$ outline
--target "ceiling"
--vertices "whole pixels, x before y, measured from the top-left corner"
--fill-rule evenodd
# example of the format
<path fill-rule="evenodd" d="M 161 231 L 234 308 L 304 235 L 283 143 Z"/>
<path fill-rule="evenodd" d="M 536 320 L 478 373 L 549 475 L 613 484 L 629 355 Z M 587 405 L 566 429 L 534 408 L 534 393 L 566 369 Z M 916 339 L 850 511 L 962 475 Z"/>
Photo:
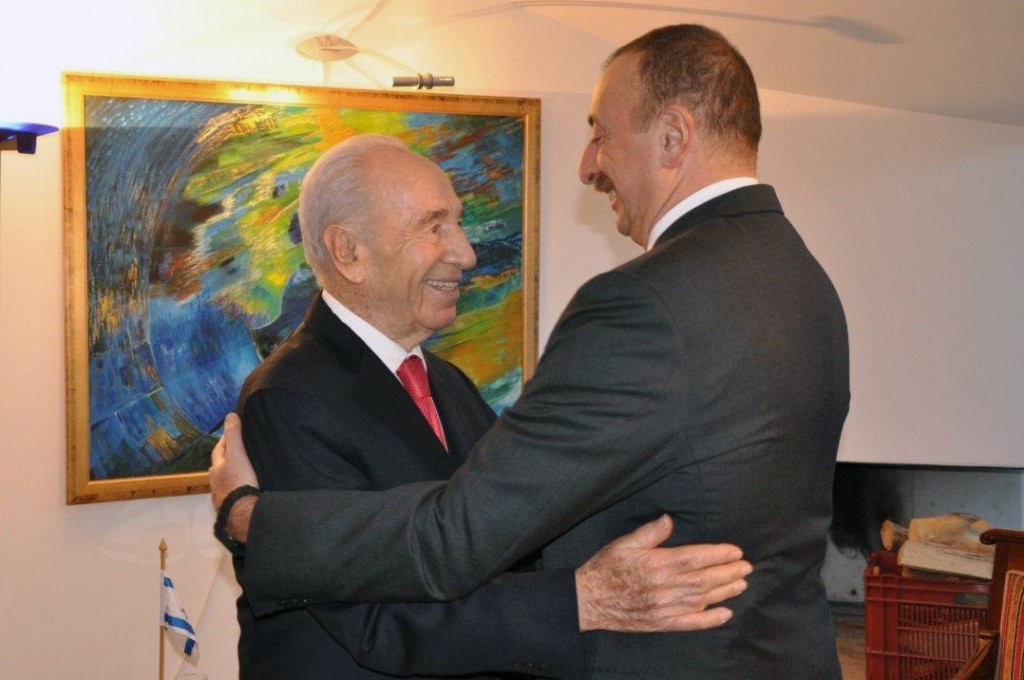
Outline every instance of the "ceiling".
<path fill-rule="evenodd" d="M 340 14 L 337 2 L 323 2 L 321 18 L 331 15 L 339 34 L 382 36 L 397 28 L 414 29 L 423 35 L 502 20 L 512 34 L 522 29 L 521 44 L 530 45 L 529 27 L 540 19 L 560 25 L 567 46 L 575 40 L 606 42 L 609 50 L 659 25 L 688 22 L 705 23 L 723 32 L 747 57 L 762 88 L 893 108 L 1019 126 L 1024 125 L 1024 7 L 1022 0 L 776 0 L 672 0 L 625 2 L 590 0 L 525 0 L 514 2 L 495 0 L 371 0 L 345 3 Z M 306 11 L 314 11 L 318 2 L 304 3 Z"/>

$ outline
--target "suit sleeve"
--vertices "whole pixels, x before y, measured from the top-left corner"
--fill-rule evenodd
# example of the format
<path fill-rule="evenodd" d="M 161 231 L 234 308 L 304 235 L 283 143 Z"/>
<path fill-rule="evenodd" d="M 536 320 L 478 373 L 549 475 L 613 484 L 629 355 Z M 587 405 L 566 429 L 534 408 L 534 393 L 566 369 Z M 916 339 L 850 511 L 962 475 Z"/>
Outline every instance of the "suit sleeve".
<path fill-rule="evenodd" d="M 311 615 L 361 664 L 379 672 L 395 675 L 451 675 L 508 672 L 571 680 L 582 676 L 583 650 L 578 625 L 574 572 L 569 569 L 503 574 L 461 599 L 449 602 L 328 604 L 309 607 Z M 270 487 L 293 488 L 314 482 L 360 486 L 365 484 L 356 465 L 346 463 L 331 443 L 339 441 L 340 433 L 331 431 L 330 417 L 285 388 L 257 390 L 239 408 L 243 415 L 243 436 L 262 482 L 271 481 Z M 301 442 L 302 455 L 281 456 L 281 441 Z M 250 569 L 246 559 L 242 574 Z M 322 461 L 336 459 L 326 466 Z"/>
<path fill-rule="evenodd" d="M 575 583 L 573 570 L 558 570 L 504 574 L 462 599 L 445 603 L 344 604 L 332 603 L 309 606 L 312 616 L 362 665 L 388 675 L 477 675 L 481 673 L 513 673 L 571 680 L 582 677 L 583 660 L 582 637 L 578 632 L 578 616 L 575 604 Z"/>
<path fill-rule="evenodd" d="M 454 599 L 464 595 L 587 517 L 666 476 L 676 465 L 670 442 L 685 447 L 683 423 L 666 424 L 670 404 L 681 395 L 679 371 L 666 370 L 666 363 L 680 360 L 680 342 L 673 319 L 656 294 L 630 275 L 612 271 L 593 280 L 579 291 L 556 326 L 537 371 L 520 398 L 477 445 L 468 460 L 447 483 L 420 483 L 379 492 L 266 493 L 257 501 L 249 534 L 246 586 L 255 607 L 270 613 L 296 598 L 321 601 Z M 295 559 L 286 564 L 273 560 L 273 554 L 293 554 Z"/>

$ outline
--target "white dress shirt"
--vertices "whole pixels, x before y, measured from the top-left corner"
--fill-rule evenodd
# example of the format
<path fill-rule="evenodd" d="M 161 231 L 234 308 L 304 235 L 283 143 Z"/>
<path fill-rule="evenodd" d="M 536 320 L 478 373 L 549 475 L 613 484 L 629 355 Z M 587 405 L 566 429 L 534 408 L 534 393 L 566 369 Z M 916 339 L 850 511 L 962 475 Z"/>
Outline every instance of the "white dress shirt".
<path fill-rule="evenodd" d="M 354 313 L 324 289 L 322 294 L 324 301 L 334 314 L 358 336 L 397 378 L 397 370 L 406 358 L 411 355 L 416 355 L 422 360 L 426 371 L 426 364 L 421 347 L 418 345 L 408 352 L 401 346 L 372 325 Z"/>
<path fill-rule="evenodd" d="M 700 205 L 728 192 L 744 186 L 756 185 L 760 182 L 755 177 L 737 177 L 720 181 L 707 186 L 690 195 L 670 209 L 656 222 L 649 235 L 646 249 L 649 250 L 653 247 L 657 240 L 671 225 L 682 216 Z"/>

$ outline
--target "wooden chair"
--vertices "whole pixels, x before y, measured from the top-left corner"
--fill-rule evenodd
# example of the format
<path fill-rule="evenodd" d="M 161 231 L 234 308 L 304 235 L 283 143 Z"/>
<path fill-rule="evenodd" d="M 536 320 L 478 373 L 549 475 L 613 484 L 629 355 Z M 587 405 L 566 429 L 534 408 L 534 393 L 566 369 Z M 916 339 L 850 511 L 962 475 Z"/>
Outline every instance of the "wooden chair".
<path fill-rule="evenodd" d="M 1009 571 L 1014 584 L 1024 582 L 1024 531 L 993 529 L 982 534 L 980 542 L 996 546 L 986 623 L 979 634 L 979 645 L 974 654 L 952 680 L 992 680 L 997 678 L 996 671 L 1000 673 L 998 680 L 1020 680 L 1020 667 L 1010 668 L 1010 651 L 1016 650 L 1017 656 L 1015 666 L 1021 663 L 1020 657 L 1021 647 L 1024 642 L 1024 602 L 1020 585 L 1005 590 L 1006 576 Z M 999 660 L 1003 656 L 1003 667 L 999 669 Z"/>

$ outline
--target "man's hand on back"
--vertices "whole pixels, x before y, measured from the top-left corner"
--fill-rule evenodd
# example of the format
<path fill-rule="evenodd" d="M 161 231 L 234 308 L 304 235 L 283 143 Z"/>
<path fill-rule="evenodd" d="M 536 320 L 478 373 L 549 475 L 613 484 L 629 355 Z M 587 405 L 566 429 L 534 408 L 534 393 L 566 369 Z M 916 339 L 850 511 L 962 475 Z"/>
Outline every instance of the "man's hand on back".
<path fill-rule="evenodd" d="M 611 542 L 576 570 L 576 586 L 579 605 L 580 631 L 609 630 L 624 632 L 655 632 L 700 630 L 720 626 L 731 618 L 731 611 L 723 607 L 707 608 L 743 592 L 746 588 L 744 577 L 753 571 L 738 547 L 729 544 L 691 545 L 668 548 L 657 547 L 671 535 L 672 521 L 667 515 Z M 224 433 L 213 450 L 210 472 L 211 497 L 215 511 L 219 510 L 225 498 L 232 490 L 244 485 L 258 486 L 257 477 L 244 448 L 239 417 L 230 413 L 225 420 Z M 257 500 L 255 496 L 244 496 L 232 507 L 226 526 L 228 534 L 239 543 L 246 543 L 253 508 Z"/>
<path fill-rule="evenodd" d="M 701 630 L 720 626 L 731 618 L 733 612 L 723 607 L 707 608 L 741 593 L 748 587 L 744 578 L 752 572 L 752 566 L 743 560 L 740 548 L 729 544 L 691 545 L 668 548 L 658 548 L 672 533 L 672 520 L 666 514 L 607 545 L 576 570 L 576 584 L 579 607 L 580 631 L 607 630 L 623 632 L 656 632 Z"/>

